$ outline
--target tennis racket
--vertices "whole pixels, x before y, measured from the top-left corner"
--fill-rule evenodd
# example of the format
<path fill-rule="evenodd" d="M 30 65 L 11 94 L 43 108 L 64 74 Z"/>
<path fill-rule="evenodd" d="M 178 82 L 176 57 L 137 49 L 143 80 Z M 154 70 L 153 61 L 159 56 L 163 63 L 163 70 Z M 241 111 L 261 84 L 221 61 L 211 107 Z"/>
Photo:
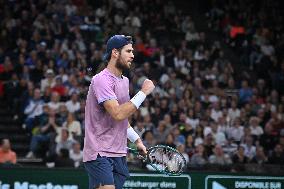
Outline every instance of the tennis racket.
<path fill-rule="evenodd" d="M 145 163 L 150 164 L 153 168 L 161 173 L 171 176 L 177 176 L 181 174 L 183 174 L 182 173 L 186 167 L 186 161 L 183 155 L 175 149 L 171 147 L 162 145 L 158 145 L 151 147 L 147 150 L 147 154 L 143 156 L 143 155 L 140 154 L 138 150 L 130 148 L 128 148 L 129 152 L 133 153 L 134 154 L 140 159 L 142 159 Z"/>

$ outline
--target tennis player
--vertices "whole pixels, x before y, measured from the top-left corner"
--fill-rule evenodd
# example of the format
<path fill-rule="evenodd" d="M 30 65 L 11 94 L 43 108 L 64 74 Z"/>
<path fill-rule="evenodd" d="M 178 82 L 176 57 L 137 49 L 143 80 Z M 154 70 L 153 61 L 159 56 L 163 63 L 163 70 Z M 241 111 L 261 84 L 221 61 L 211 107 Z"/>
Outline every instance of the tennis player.
<path fill-rule="evenodd" d="M 126 161 L 127 145 L 127 138 L 136 144 L 137 148 L 144 153 L 146 153 L 146 149 L 138 135 L 129 124 L 128 119 L 139 107 L 148 95 L 152 92 L 155 87 L 152 81 L 147 79 L 144 82 L 140 91 L 131 99 L 129 96 L 129 82 L 128 78 L 122 75 L 122 71 L 129 69 L 134 58 L 131 36 L 118 35 L 114 35 L 107 41 L 106 52 L 103 59 L 108 62 L 107 67 L 99 73 L 93 77 L 89 89 L 86 102 L 85 121 L 85 134 L 83 154 L 83 161 L 89 177 L 89 189 L 122 189 L 124 183 L 129 174 Z"/>

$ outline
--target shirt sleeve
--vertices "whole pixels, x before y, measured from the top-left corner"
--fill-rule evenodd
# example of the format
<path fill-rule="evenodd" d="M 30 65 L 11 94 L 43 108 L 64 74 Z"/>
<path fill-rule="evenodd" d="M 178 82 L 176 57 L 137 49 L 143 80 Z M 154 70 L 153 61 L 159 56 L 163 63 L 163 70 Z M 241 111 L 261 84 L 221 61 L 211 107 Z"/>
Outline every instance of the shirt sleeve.
<path fill-rule="evenodd" d="M 102 75 L 97 77 L 94 80 L 92 87 L 96 97 L 97 97 L 98 103 L 100 104 L 108 100 L 115 99 L 117 100 L 117 97 L 114 91 L 114 85 L 115 83 L 110 76 Z"/>

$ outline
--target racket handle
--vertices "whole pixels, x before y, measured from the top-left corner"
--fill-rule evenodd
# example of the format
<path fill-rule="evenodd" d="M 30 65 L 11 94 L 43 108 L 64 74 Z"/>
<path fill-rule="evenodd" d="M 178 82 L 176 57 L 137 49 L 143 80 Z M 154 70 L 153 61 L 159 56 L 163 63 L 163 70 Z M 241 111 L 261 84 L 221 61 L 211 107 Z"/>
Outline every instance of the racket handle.
<path fill-rule="evenodd" d="M 135 149 L 127 147 L 127 151 L 135 154 L 139 154 L 139 152 Z"/>
<path fill-rule="evenodd" d="M 145 161 L 146 158 L 142 155 L 140 154 L 138 150 L 131 148 L 127 147 L 127 150 L 132 153 L 136 155 L 138 159 L 140 159 L 144 161 Z"/>

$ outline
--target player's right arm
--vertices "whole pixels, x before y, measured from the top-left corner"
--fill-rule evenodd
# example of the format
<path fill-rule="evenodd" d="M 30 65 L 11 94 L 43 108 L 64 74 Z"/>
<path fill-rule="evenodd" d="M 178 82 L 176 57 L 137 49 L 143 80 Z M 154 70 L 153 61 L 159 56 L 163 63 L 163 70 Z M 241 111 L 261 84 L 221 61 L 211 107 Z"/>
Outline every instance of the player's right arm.
<path fill-rule="evenodd" d="M 123 120 L 127 118 L 134 113 L 137 109 L 135 105 L 131 102 L 130 101 L 123 104 L 119 105 L 118 101 L 114 99 L 110 100 L 108 100 L 103 103 L 103 105 L 106 110 L 111 116 L 114 119 L 118 121 L 119 121 Z"/>
<path fill-rule="evenodd" d="M 147 95 L 148 95 L 153 91 L 155 87 L 152 81 L 147 79 L 146 79 L 143 84 L 141 90 L 129 101 L 125 103 L 120 105 L 116 99 L 112 99 L 104 101 L 103 104 L 103 105 L 106 110 L 111 116 L 114 119 L 118 121 L 124 120 L 134 113 L 139 107 L 145 99 Z"/>

